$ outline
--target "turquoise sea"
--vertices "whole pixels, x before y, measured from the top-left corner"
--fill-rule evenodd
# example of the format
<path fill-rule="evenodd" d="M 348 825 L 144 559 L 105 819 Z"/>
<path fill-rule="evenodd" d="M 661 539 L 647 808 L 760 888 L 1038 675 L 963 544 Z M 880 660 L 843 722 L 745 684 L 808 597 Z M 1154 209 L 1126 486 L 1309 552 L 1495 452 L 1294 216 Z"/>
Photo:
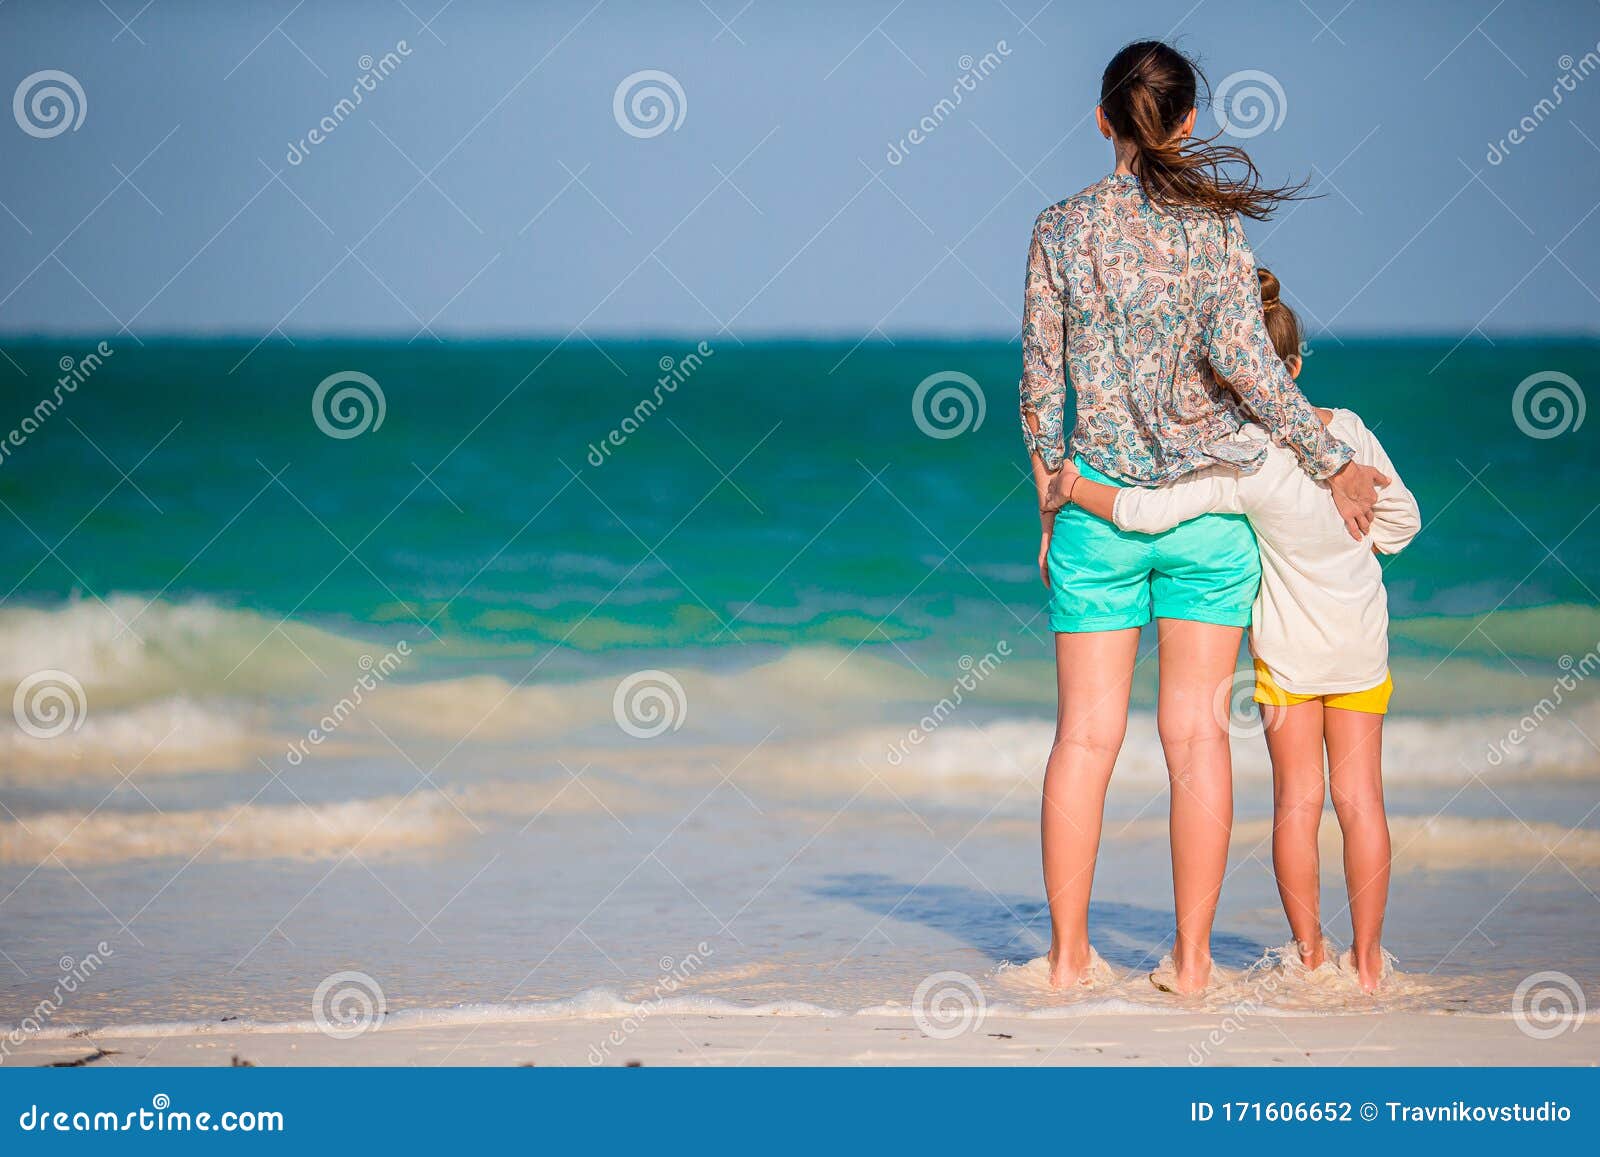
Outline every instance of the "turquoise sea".
<path fill-rule="evenodd" d="M 111 344 L 114 354 L 0 464 L 0 490 L 13 524 L 0 553 L 8 605 L 46 606 L 107 593 L 157 594 L 169 604 L 204 599 L 382 640 L 411 629 L 460 652 L 491 653 L 511 664 L 554 647 L 564 668 L 630 649 L 691 648 L 732 661 L 755 648 L 842 645 L 949 654 L 1008 633 L 1040 637 L 1034 531 L 1015 419 L 1016 345 L 1002 342 L 718 345 L 668 393 L 660 361 L 696 355 L 693 342 L 397 344 L 302 341 Z M 1388 572 L 1397 619 L 1590 605 L 1600 565 L 1600 534 L 1583 522 L 1595 493 L 1596 425 L 1544 440 L 1527 437 L 1513 421 L 1512 391 L 1531 372 L 1560 369 L 1583 383 L 1600 377 L 1600 348 L 1593 343 L 1348 342 L 1317 347 L 1302 381 L 1313 400 L 1356 409 L 1377 429 L 1429 517 L 1423 540 Z M 381 427 L 345 441 L 327 437 L 313 421 L 310 396 L 321 378 L 353 368 L 378 381 L 386 403 Z M 0 421 L 18 425 L 61 375 L 57 361 L 94 352 L 89 340 L 10 345 Z M 982 389 L 981 426 L 945 440 L 926 435 L 914 420 L 912 397 L 919 380 L 944 370 L 968 374 Z M 1550 629 L 1500 643 L 1511 657 L 1542 657 L 1575 619 L 1554 610 L 1531 619 Z M 594 453 L 653 394 L 664 400 L 623 443 Z"/>
<path fill-rule="evenodd" d="M 125 1022 L 304 1017 L 318 980 L 342 968 L 372 976 L 395 1011 L 572 999 L 592 989 L 625 994 L 703 942 L 717 954 L 695 993 L 742 1008 L 792 1001 L 843 1011 L 899 999 L 942 962 L 981 977 L 1039 954 L 1043 933 L 1033 818 L 1054 703 L 1050 640 L 1035 563 L 1037 522 L 1016 420 L 1017 344 L 998 341 L 368 342 L 43 338 L 6 343 L 0 375 L 0 688 L 15 704 L 0 743 L 1 1024 L 20 1022 L 56 978 L 59 960 L 107 946 L 112 960 L 48 1030 Z M 1600 421 L 1580 419 L 1600 376 L 1600 341 L 1325 340 L 1300 379 L 1313 402 L 1356 409 L 1377 432 L 1421 504 L 1426 527 L 1410 551 L 1388 562 L 1397 691 L 1386 756 L 1399 857 L 1391 947 L 1421 980 L 1394 999 L 1501 1011 L 1519 976 L 1543 967 L 1600 978 L 1592 888 L 1600 883 L 1600 657 Z M 1171 930 L 1160 800 L 1166 783 L 1149 717 L 1154 663 L 1145 663 L 1114 797 L 1096 932 L 1107 960 L 1140 976 Z M 1241 967 L 1287 937 L 1258 851 L 1271 800 L 1260 742 L 1239 719 L 1239 871 L 1224 899 L 1218 958 Z M 1343 907 L 1331 813 L 1327 911 Z"/>

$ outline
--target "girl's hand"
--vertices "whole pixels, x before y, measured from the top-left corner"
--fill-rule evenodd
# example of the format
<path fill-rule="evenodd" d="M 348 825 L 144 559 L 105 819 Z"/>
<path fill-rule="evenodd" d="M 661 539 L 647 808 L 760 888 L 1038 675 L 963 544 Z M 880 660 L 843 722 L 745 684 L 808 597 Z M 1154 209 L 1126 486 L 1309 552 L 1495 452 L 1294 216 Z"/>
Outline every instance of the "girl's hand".
<path fill-rule="evenodd" d="M 1066 505 L 1074 483 L 1080 476 L 1074 464 L 1068 461 L 1050 478 L 1049 485 L 1042 499 L 1041 510 L 1048 512 L 1054 512 Z"/>
<path fill-rule="evenodd" d="M 1054 518 L 1047 515 L 1042 520 L 1042 531 L 1038 562 L 1040 577 L 1047 590 L 1051 587 L 1049 572 L 1049 553 L 1052 539 L 1054 522 Z"/>

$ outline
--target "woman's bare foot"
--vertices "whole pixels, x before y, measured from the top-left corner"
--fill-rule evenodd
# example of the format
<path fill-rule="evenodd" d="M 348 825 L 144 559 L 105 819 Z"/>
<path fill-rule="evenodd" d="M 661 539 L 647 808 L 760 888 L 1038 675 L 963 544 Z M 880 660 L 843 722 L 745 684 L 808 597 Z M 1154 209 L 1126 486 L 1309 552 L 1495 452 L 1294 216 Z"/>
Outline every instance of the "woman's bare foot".
<path fill-rule="evenodd" d="M 1209 957 L 1188 961 L 1181 965 L 1176 964 L 1172 956 L 1163 958 L 1160 964 L 1150 975 L 1151 983 L 1161 991 L 1179 995 L 1191 995 L 1205 991 L 1210 986 L 1212 962 Z"/>
<path fill-rule="evenodd" d="M 1210 984 L 1212 969 L 1212 960 L 1208 956 L 1179 964 L 1176 971 L 1176 990 L 1179 994 L 1186 995 L 1203 992 Z"/>
<path fill-rule="evenodd" d="M 1070 989 L 1083 984 L 1091 978 L 1092 949 L 1085 945 L 1080 949 L 1064 952 L 1053 944 L 1048 955 L 1048 984 L 1055 989 Z"/>

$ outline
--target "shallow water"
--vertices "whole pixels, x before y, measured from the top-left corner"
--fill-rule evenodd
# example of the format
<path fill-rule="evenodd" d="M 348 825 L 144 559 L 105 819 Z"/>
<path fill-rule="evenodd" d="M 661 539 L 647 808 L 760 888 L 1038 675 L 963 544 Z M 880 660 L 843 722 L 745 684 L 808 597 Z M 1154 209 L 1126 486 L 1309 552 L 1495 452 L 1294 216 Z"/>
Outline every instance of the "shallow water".
<path fill-rule="evenodd" d="M 912 1006 L 918 984 L 935 973 L 962 972 L 993 1008 L 1023 1011 L 1194 1008 L 1302 1013 L 1386 1008 L 1507 1014 L 1516 985 L 1534 970 L 1560 969 L 1588 989 L 1600 978 L 1589 908 L 1600 879 L 1600 830 L 1395 809 L 1397 864 L 1387 937 L 1403 975 L 1375 1000 L 1344 983 L 1316 986 L 1238 977 L 1287 937 L 1269 869 L 1266 782 L 1242 770 L 1233 863 L 1214 940 L 1217 962 L 1235 977 L 1201 1000 L 1159 994 L 1146 978 L 1170 945 L 1172 919 L 1162 790 L 1131 777 L 1114 789 L 1092 915 L 1095 942 L 1116 978 L 1091 992 L 1062 995 L 1029 980 L 1028 964 L 1048 946 L 1037 872 L 1034 773 L 942 782 L 905 776 L 777 774 L 789 754 L 776 739 L 741 765 L 725 749 L 666 742 L 658 754 L 586 747 L 531 756 L 514 745 L 455 753 L 430 785 L 405 761 L 366 755 L 283 770 L 150 777 L 145 793 L 99 781 L 82 798 L 103 804 L 42 868 L 35 865 L 61 837 L 25 813 L 6 829 L 7 951 L 18 973 L 4 985 L 3 1010 L 19 1022 L 60 976 L 59 957 L 83 960 L 103 941 L 113 951 L 49 1026 L 54 1031 L 128 1023 L 307 1019 L 318 983 L 341 970 L 369 975 L 388 1011 L 436 1019 L 456 1004 L 499 1006 L 470 1016 L 553 1015 L 527 1007 L 605 988 L 622 1000 L 704 997 L 751 1009 L 802 1001 L 812 1012 Z M 1332 815 L 1325 834 L 1325 911 L 1332 936 L 1348 938 Z M 1482 785 L 1509 808 L 1542 792 L 1538 778 Z M 251 801 L 184 810 L 196 780 Z M 346 798 L 358 783 L 370 794 L 367 804 L 325 803 Z M 1424 792 L 1434 807 L 1463 789 Z"/>

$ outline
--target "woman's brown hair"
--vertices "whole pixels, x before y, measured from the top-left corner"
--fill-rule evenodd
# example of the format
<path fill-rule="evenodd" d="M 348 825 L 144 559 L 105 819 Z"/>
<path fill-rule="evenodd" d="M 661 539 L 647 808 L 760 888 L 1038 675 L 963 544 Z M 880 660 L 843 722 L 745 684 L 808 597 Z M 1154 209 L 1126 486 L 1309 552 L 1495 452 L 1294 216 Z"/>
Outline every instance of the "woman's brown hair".
<path fill-rule="evenodd" d="M 1214 137 L 1184 143 L 1173 139 L 1183 118 L 1193 108 L 1204 77 L 1197 65 L 1181 52 L 1160 41 L 1140 41 L 1127 45 L 1112 58 L 1102 76 L 1100 106 L 1117 137 L 1137 148 L 1132 167 L 1151 200 L 1161 208 L 1190 207 L 1222 216 L 1234 212 L 1263 221 L 1283 202 L 1301 197 L 1305 184 L 1267 188 L 1246 151 L 1235 146 L 1213 144 Z"/>
<path fill-rule="evenodd" d="M 1262 300 L 1264 321 L 1268 336 L 1278 357 L 1287 364 L 1290 358 L 1301 356 L 1302 333 L 1298 317 L 1290 307 L 1281 300 L 1281 288 L 1278 278 L 1266 267 L 1258 267 L 1257 272 Z"/>

